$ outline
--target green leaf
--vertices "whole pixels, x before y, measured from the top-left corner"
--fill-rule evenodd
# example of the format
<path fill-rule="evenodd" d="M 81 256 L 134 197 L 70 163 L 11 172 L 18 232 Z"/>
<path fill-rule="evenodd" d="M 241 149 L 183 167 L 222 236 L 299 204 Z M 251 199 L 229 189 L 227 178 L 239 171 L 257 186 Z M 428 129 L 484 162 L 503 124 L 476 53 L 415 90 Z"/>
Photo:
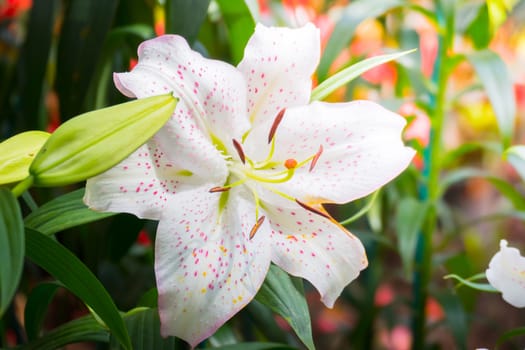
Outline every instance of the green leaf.
<path fill-rule="evenodd" d="M 516 102 L 514 96 L 512 79 L 504 62 L 499 55 L 488 49 L 486 49 L 466 55 L 468 59 L 474 67 L 485 89 L 497 119 L 500 132 L 503 140 L 503 144 L 505 148 L 509 146 L 514 133 L 516 110 Z"/>
<path fill-rule="evenodd" d="M 291 347 L 287 345 L 275 343 L 249 342 L 244 343 L 240 343 L 232 345 L 226 345 L 215 349 L 226 350 L 296 350 L 296 348 Z"/>
<path fill-rule="evenodd" d="M 520 176 L 523 181 L 525 181 L 525 145 L 517 145 L 509 148 L 505 151 L 505 156 L 508 161 L 515 169 Z"/>
<path fill-rule="evenodd" d="M 468 324 L 465 311 L 457 294 L 454 294 L 449 291 L 447 291 L 436 296 L 443 309 L 445 316 L 445 320 L 456 341 L 457 347 L 459 349 L 467 349 L 466 341 L 468 334 Z"/>
<path fill-rule="evenodd" d="M 66 120 L 85 111 L 83 107 L 86 94 L 102 51 L 106 36 L 110 29 L 115 16 L 118 0 L 69 0 L 65 9 L 56 56 L 56 80 L 55 87 L 59 97 L 61 117 Z"/>
<path fill-rule="evenodd" d="M 175 337 L 169 337 L 163 338 L 160 334 L 160 321 L 157 309 L 139 308 L 131 310 L 124 316 L 124 318 L 127 328 L 131 338 L 132 346 L 133 350 L 148 350 L 152 349 L 167 350 L 171 350 L 175 348 L 178 341 Z M 121 349 L 120 344 L 115 343 L 112 337 L 111 342 L 111 350 Z"/>
<path fill-rule="evenodd" d="M 0 143 L 0 184 L 6 184 L 23 180 L 24 179 L 29 176 L 29 167 L 35 156 L 44 144 L 51 134 L 41 131 L 28 131 L 15 135 Z"/>
<path fill-rule="evenodd" d="M 519 327 L 506 332 L 501 336 L 498 339 L 496 345 L 496 350 L 502 344 L 509 340 L 509 339 L 513 338 L 517 336 L 525 335 L 525 327 Z"/>
<path fill-rule="evenodd" d="M 443 277 L 445 279 L 454 279 L 460 282 L 456 287 L 457 288 L 462 287 L 460 286 L 465 285 L 476 290 L 487 292 L 499 292 L 493 287 L 487 283 L 476 283 L 471 281 L 474 280 L 480 279 L 485 277 L 485 273 L 481 273 L 473 276 L 467 279 L 465 279 L 455 274 L 450 274 Z"/>
<path fill-rule="evenodd" d="M 255 22 L 249 8 L 244 0 L 216 0 L 227 26 L 232 58 L 232 63 L 236 64 L 240 62 L 244 54 L 245 47 L 255 28 Z"/>
<path fill-rule="evenodd" d="M 51 238 L 37 231 L 30 229 L 26 229 L 26 256 L 36 264 L 40 266 L 58 280 L 69 290 L 78 297 L 100 317 L 118 340 L 127 349 L 131 349 L 131 342 L 123 320 L 110 296 L 99 281 L 93 274 L 79 259 L 63 246 Z"/>
<path fill-rule="evenodd" d="M 90 315 L 66 323 L 54 329 L 40 338 L 16 348 L 19 350 L 54 350 L 62 348 L 67 344 L 91 341 L 102 342 L 107 343 L 109 340 L 109 335 L 107 330 L 105 329 Z"/>
<path fill-rule="evenodd" d="M 200 27 L 206 16 L 210 0 L 166 0 L 165 5 L 165 13 L 166 33 L 174 34 L 178 34 L 184 37 L 190 44 L 194 42 L 199 32 Z"/>
<path fill-rule="evenodd" d="M 91 210 L 85 205 L 82 199 L 85 191 L 84 188 L 78 190 L 71 192 L 56 198 L 38 208 L 30 214 L 24 219 L 26 227 L 34 229 L 46 235 L 51 235 L 69 228 L 75 227 L 87 223 L 100 220 L 117 214 L 113 213 L 104 213 Z"/>
<path fill-rule="evenodd" d="M 516 190 L 514 185 L 483 170 L 470 168 L 461 168 L 457 170 L 449 172 L 443 179 L 440 184 L 441 185 L 440 192 L 441 197 L 452 184 L 469 179 L 470 178 L 477 177 L 482 178 L 488 181 L 503 195 L 509 200 L 510 200 L 514 207 L 519 210 L 525 210 L 525 198 Z"/>
<path fill-rule="evenodd" d="M 294 330 L 301 341 L 305 344 L 308 349 L 315 349 L 313 341 L 310 317 L 308 307 L 304 295 L 302 279 L 296 277 L 292 277 L 275 265 L 271 265 L 265 281 L 254 299 L 267 306 L 286 320 Z"/>
<path fill-rule="evenodd" d="M 125 158 L 155 134 L 167 121 L 173 113 L 177 101 L 170 92 L 169 94 L 140 99 L 87 113 L 76 117 L 61 125 L 50 137 L 35 158 L 29 170 L 34 179 L 34 184 L 38 186 L 58 186 L 70 184 L 81 181 L 96 175 L 112 167 Z"/>
<path fill-rule="evenodd" d="M 312 91 L 311 97 L 311 101 L 322 100 L 338 88 L 348 83 L 365 72 L 373 68 L 385 63 L 396 59 L 410 53 L 415 52 L 415 48 L 414 50 L 409 50 L 392 54 L 382 55 L 371 57 L 361 61 L 351 66 L 344 69 L 336 74 L 325 80 Z"/>
<path fill-rule="evenodd" d="M 33 288 L 28 296 L 24 311 L 25 329 L 28 340 L 31 341 L 37 339 L 48 307 L 56 292 L 61 287 L 60 283 L 52 282 L 50 283 L 42 283 Z"/>
<path fill-rule="evenodd" d="M 0 318 L 4 314 L 12 299 L 17 289 L 22 272 L 24 259 L 24 231 L 22 217 L 20 208 L 16 199 L 8 189 L 0 187 Z"/>
<path fill-rule="evenodd" d="M 404 270 L 407 276 L 412 272 L 418 234 L 424 222 L 428 209 L 427 203 L 421 202 L 414 198 L 408 197 L 401 199 L 398 206 L 396 217 L 396 229 L 398 240 L 398 248 L 403 264 Z"/>
<path fill-rule="evenodd" d="M 342 17 L 336 24 L 325 49 L 317 71 L 319 81 L 324 81 L 327 77 L 329 69 L 333 62 L 344 48 L 347 47 L 353 36 L 358 25 L 365 20 L 371 18 L 375 18 L 396 7 L 402 6 L 405 2 L 401 0 L 359 0 L 357 1 L 352 1 L 343 11 Z"/>

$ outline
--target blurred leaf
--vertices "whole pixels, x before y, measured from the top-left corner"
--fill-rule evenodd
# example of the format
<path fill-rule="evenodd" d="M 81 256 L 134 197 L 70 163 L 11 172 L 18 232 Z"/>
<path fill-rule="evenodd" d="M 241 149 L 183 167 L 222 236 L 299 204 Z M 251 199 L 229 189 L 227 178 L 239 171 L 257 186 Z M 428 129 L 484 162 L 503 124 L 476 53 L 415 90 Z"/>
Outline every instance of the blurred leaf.
<path fill-rule="evenodd" d="M 165 13 L 166 33 L 171 34 L 177 34 L 183 36 L 191 45 L 195 40 L 199 32 L 200 27 L 206 16 L 210 0 L 165 0 Z"/>
<path fill-rule="evenodd" d="M 492 28 L 489 16 L 489 12 L 487 3 L 483 3 L 478 9 L 477 15 L 468 27 L 465 34 L 472 39 L 473 44 L 476 49 L 482 49 L 487 47 L 491 40 L 493 35 L 493 28 Z"/>
<path fill-rule="evenodd" d="M 26 38 L 20 55 L 18 69 L 18 82 L 20 93 L 18 102 L 18 106 L 20 113 L 16 119 L 16 130 L 24 130 L 45 129 L 47 126 L 47 121 L 41 119 L 45 115 L 42 113 L 44 104 L 43 87 L 46 85 L 45 76 L 52 43 L 58 0 L 33 0 L 32 7 L 30 13 Z"/>
<path fill-rule="evenodd" d="M 215 348 L 228 345 L 232 345 L 238 343 L 236 335 L 233 328 L 227 323 L 219 328 L 212 336 L 207 339 L 207 341 L 211 346 Z"/>
<path fill-rule="evenodd" d="M 144 221 L 135 216 L 135 215 L 123 213 L 116 216 L 112 221 L 109 230 L 108 228 L 109 235 L 107 236 L 109 255 L 110 260 L 117 263 L 129 250 L 131 246 L 135 243 L 140 232 L 144 225 Z"/>
<path fill-rule="evenodd" d="M 496 345 L 496 349 L 498 349 L 500 345 L 504 343 L 510 339 L 518 336 L 525 335 L 525 327 L 519 327 L 506 332 L 501 336 L 498 339 Z"/>
<path fill-rule="evenodd" d="M 525 179 L 525 145 L 517 145 L 509 148 L 505 151 L 505 156 L 508 161 L 514 168 L 520 176 L 523 182 Z"/>
<path fill-rule="evenodd" d="M 229 41 L 231 49 L 232 61 L 235 65 L 240 62 L 244 54 L 245 47 L 255 28 L 255 22 L 249 8 L 244 0 L 217 0 L 217 4 L 218 4 L 228 30 Z"/>
<path fill-rule="evenodd" d="M 359 76 L 365 72 L 384 63 L 394 60 L 407 54 L 416 51 L 414 50 L 409 50 L 392 54 L 382 55 L 372 57 L 365 59 L 342 70 L 325 80 L 312 91 L 311 97 L 311 101 L 322 100 L 338 88 L 346 84 Z"/>
<path fill-rule="evenodd" d="M 443 309 L 445 316 L 445 320 L 455 339 L 456 343 L 458 349 L 467 349 L 467 341 L 469 329 L 465 311 L 463 308 L 458 296 L 447 291 L 438 295 L 437 298 Z"/>
<path fill-rule="evenodd" d="M 10 304 L 13 297 L 17 289 L 22 272 L 24 259 L 24 230 L 21 212 L 19 205 L 16 199 L 8 189 L 0 187 L 0 319 Z"/>
<path fill-rule="evenodd" d="M 152 288 L 142 295 L 142 296 L 136 306 L 152 308 L 156 308 L 157 306 L 158 296 L 158 292 L 156 288 Z"/>
<path fill-rule="evenodd" d="M 36 230 L 46 235 L 51 235 L 64 230 L 87 223 L 103 219 L 117 214 L 113 213 L 104 213 L 91 210 L 85 205 L 82 199 L 85 191 L 84 188 L 71 192 L 56 198 L 38 208 L 30 214 L 24 219 L 26 227 Z"/>
<path fill-rule="evenodd" d="M 401 199 L 398 206 L 396 218 L 396 229 L 398 240 L 398 248 L 403 264 L 405 273 L 408 275 L 412 272 L 416 246 L 418 238 L 418 234 L 424 222 L 427 213 L 428 207 L 427 203 L 421 202 L 411 197 L 406 197 Z"/>
<path fill-rule="evenodd" d="M 343 11 L 342 17 L 336 24 L 323 53 L 317 72 L 319 82 L 326 79 L 331 65 L 343 49 L 347 47 L 351 40 L 358 25 L 366 19 L 377 17 L 394 8 L 402 6 L 405 2 L 401 0 L 357 0 L 350 3 Z"/>
<path fill-rule="evenodd" d="M 50 137 L 35 158 L 30 168 L 30 172 L 34 179 L 34 184 L 38 186 L 61 186 L 85 180 L 111 168 L 125 158 L 155 134 L 170 118 L 178 101 L 171 93 L 140 99 L 94 111 L 78 116 L 61 125 Z"/>
<path fill-rule="evenodd" d="M 474 52 L 466 56 L 474 67 L 485 89 L 497 119 L 500 132 L 503 140 L 503 144 L 505 148 L 509 146 L 514 133 L 516 110 L 516 102 L 514 97 L 513 84 L 512 80 L 505 64 L 498 54 L 486 48 L 485 50 Z"/>
<path fill-rule="evenodd" d="M 49 305 L 56 292 L 61 286 L 59 283 L 53 282 L 48 283 L 42 283 L 33 288 L 28 296 L 24 311 L 24 324 L 27 337 L 30 342 L 37 339 Z"/>
<path fill-rule="evenodd" d="M 71 321 L 60 326 L 47 333 L 41 337 L 33 341 L 17 347 L 18 350 L 54 350 L 63 348 L 66 344 L 91 341 L 102 342 L 107 343 L 109 340 L 108 330 L 104 329 L 91 315 Z"/>
<path fill-rule="evenodd" d="M 514 185 L 503 179 L 494 176 L 488 172 L 483 170 L 470 168 L 458 168 L 460 169 L 449 172 L 441 181 L 440 196 L 442 196 L 451 185 L 475 177 L 482 178 L 488 181 L 503 195 L 509 200 L 510 200 L 515 208 L 519 210 L 525 210 L 525 198 L 516 190 Z"/>
<path fill-rule="evenodd" d="M 99 281 L 87 267 L 74 255 L 68 250 L 57 242 L 49 237 L 37 231 L 30 229 L 26 229 L 26 256 L 36 264 L 40 266 L 58 280 L 63 283 L 65 287 L 78 297 L 100 317 L 115 336 L 126 349 L 131 349 L 131 342 L 123 320 L 110 296 Z"/>
<path fill-rule="evenodd" d="M 60 35 L 57 54 L 56 89 L 59 96 L 61 116 L 64 121 L 83 112 L 84 100 L 96 66 L 100 56 L 105 39 L 113 21 L 118 1 L 114 0 L 69 0 Z"/>
<path fill-rule="evenodd" d="M 457 163 L 461 160 L 461 158 L 470 153 L 479 151 L 486 152 L 492 152 L 498 154 L 502 154 L 502 148 L 500 143 L 487 141 L 483 141 L 479 142 L 474 141 L 472 142 L 467 142 L 461 143 L 458 147 L 448 151 L 443 158 L 442 163 L 442 168 L 452 168 L 457 167 Z"/>
<path fill-rule="evenodd" d="M 128 311 L 124 317 L 127 328 L 131 338 L 132 346 L 133 350 L 148 350 L 152 349 L 159 350 L 171 350 L 176 348 L 177 340 L 175 337 L 169 337 L 163 338 L 160 334 L 160 321 L 157 309 L 139 308 Z M 121 347 L 118 343 L 114 342 L 113 337 L 111 337 L 111 350 L 121 349 Z"/>
<path fill-rule="evenodd" d="M 297 349 L 284 344 L 255 342 L 247 342 L 245 343 L 240 343 L 233 345 L 227 345 L 215 349 L 226 350 L 297 350 Z"/>
<path fill-rule="evenodd" d="M 275 265 L 271 265 L 265 281 L 254 299 L 267 306 L 286 320 L 294 330 L 301 341 L 305 344 L 308 349 L 316 349 L 313 342 L 310 316 L 308 306 L 305 299 L 302 279 L 296 277 L 292 277 Z"/>
<path fill-rule="evenodd" d="M 465 279 L 455 274 L 450 274 L 443 277 L 445 279 L 454 279 L 460 282 L 456 287 L 457 288 L 461 287 L 461 286 L 465 285 L 476 290 L 486 292 L 499 292 L 488 283 L 476 283 L 471 281 L 479 279 L 485 278 L 485 273 L 480 273 L 469 278 Z"/>
<path fill-rule="evenodd" d="M 29 176 L 29 167 L 35 156 L 50 136 L 49 133 L 41 131 L 27 131 L 15 135 L 0 143 L 0 184 L 5 184 L 20 181 Z"/>

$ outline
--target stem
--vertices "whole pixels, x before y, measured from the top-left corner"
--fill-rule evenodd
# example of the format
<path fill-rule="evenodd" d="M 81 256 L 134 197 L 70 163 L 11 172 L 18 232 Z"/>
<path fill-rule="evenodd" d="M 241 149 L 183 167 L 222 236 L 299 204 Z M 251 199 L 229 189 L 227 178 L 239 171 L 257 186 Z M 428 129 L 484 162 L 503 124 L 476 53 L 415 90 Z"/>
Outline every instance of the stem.
<path fill-rule="evenodd" d="M 447 54 L 452 45 L 452 36 L 446 31 L 453 29 L 453 16 L 445 20 L 443 10 L 438 5 L 437 12 L 438 20 L 442 26 L 443 31 L 439 38 L 439 48 L 433 71 L 432 80 L 437 86 L 436 94 L 431 96 L 432 118 L 432 126 L 429 143 L 424 153 L 424 163 L 423 175 L 427 183 L 420 188 L 420 199 L 424 202 L 429 201 L 430 207 L 424 225 L 419 233 L 415 256 L 413 290 L 413 313 L 412 324 L 413 340 L 412 349 L 425 349 L 426 327 L 426 318 L 425 309 L 428 296 L 428 287 L 431 279 L 432 269 L 432 238 L 437 226 L 437 219 L 436 205 L 439 198 L 439 177 L 441 172 L 442 160 L 441 156 L 444 118 L 445 118 L 445 109 L 447 82 L 449 74 L 449 59 Z"/>
<path fill-rule="evenodd" d="M 21 195 L 31 187 L 33 183 L 34 179 L 32 175 L 29 175 L 29 176 L 20 182 L 11 190 L 12 194 L 16 197 L 18 197 Z"/>

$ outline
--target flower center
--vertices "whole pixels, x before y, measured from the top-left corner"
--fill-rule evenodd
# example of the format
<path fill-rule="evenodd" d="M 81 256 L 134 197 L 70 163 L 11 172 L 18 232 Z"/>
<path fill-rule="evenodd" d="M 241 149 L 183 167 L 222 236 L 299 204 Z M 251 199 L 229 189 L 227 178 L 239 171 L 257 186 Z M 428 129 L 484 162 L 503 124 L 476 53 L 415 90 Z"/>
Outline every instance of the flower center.
<path fill-rule="evenodd" d="M 286 159 L 285 161 L 274 161 L 275 145 L 275 134 L 278 126 L 284 115 L 284 110 L 277 115 L 269 133 L 268 140 L 270 147 L 267 157 L 262 161 L 255 161 L 248 157 L 245 153 L 241 143 L 233 138 L 232 143 L 240 159 L 236 161 L 233 157 L 229 156 L 227 160 L 228 162 L 229 175 L 224 186 L 215 187 L 209 190 L 211 193 L 220 192 L 221 196 L 222 209 L 226 202 L 228 197 L 228 192 L 231 188 L 242 185 L 249 189 L 253 196 L 255 204 L 255 224 L 250 233 L 250 239 L 254 236 L 257 231 L 264 221 L 264 216 L 259 216 L 259 211 L 262 205 L 258 191 L 258 188 L 262 187 L 286 199 L 297 203 L 304 208 L 318 214 L 326 217 L 326 214 L 277 189 L 273 185 L 287 182 L 293 177 L 297 169 L 301 168 L 309 164 L 309 171 L 313 170 L 317 162 L 323 151 L 322 144 L 319 148 L 317 152 L 304 159 L 299 161 L 293 158 Z"/>

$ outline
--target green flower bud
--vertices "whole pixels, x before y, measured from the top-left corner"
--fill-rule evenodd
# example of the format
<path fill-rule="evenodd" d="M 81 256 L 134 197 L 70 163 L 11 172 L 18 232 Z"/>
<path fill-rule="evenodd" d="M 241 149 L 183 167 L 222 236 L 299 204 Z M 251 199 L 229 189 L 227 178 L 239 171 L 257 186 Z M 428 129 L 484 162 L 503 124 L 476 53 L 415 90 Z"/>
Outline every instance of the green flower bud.
<path fill-rule="evenodd" d="M 86 113 L 71 119 L 59 127 L 51 136 L 34 159 L 29 170 L 36 186 L 61 186 L 85 180 L 109 169 L 124 159 L 155 134 L 171 117 L 178 100 L 170 92 L 169 94 L 145 98 Z"/>
<path fill-rule="evenodd" d="M 6 184 L 20 181 L 29 176 L 29 167 L 35 156 L 42 147 L 51 134 L 41 131 L 28 131 L 16 135 L 0 143 L 0 184 Z"/>

